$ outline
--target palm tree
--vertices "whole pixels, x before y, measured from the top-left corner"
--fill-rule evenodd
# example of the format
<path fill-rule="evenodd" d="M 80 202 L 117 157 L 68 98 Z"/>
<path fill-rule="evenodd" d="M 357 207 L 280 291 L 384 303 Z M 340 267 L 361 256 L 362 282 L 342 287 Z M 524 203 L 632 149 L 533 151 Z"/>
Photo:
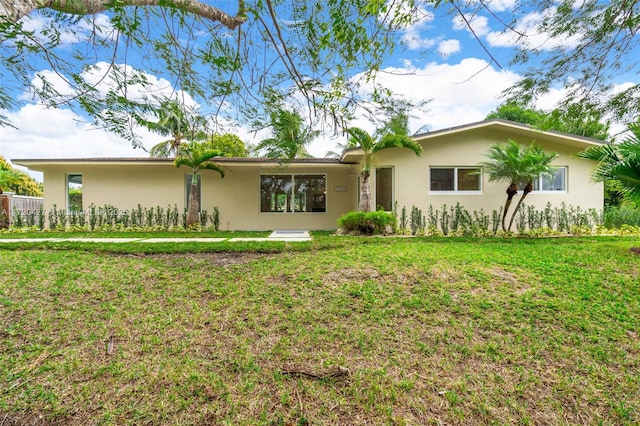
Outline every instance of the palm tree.
<path fill-rule="evenodd" d="M 182 147 L 178 157 L 173 161 L 177 168 L 184 165 L 192 168 L 192 178 L 188 198 L 188 208 L 186 225 L 189 226 L 200 223 L 199 218 L 201 201 L 198 189 L 198 172 L 205 169 L 217 171 L 224 179 L 225 173 L 218 165 L 211 161 L 212 158 L 225 156 L 223 152 L 216 150 L 209 149 L 201 144 L 195 143 L 190 143 Z"/>
<path fill-rule="evenodd" d="M 304 157 L 312 157 L 307 151 L 307 147 L 313 139 L 314 139 L 321 133 L 305 125 L 304 119 L 295 111 L 290 111 L 283 109 L 279 109 L 271 113 L 270 119 L 273 137 L 263 140 L 257 145 L 257 149 L 265 152 L 266 157 L 271 158 L 275 158 L 290 159 Z"/>
<path fill-rule="evenodd" d="M 622 142 L 615 144 L 593 146 L 578 154 L 580 158 L 598 161 L 599 163 L 594 170 L 591 177 L 596 181 L 600 182 L 611 180 L 619 183 L 621 191 L 632 198 L 640 201 L 640 122 L 629 124 L 630 135 L 624 138 Z"/>
<path fill-rule="evenodd" d="M 346 130 L 350 136 L 348 143 L 348 148 L 358 148 L 362 149 L 364 156 L 360 177 L 360 196 L 358 209 L 361 211 L 371 211 L 371 190 L 369 180 L 372 165 L 372 161 L 374 154 L 384 149 L 393 148 L 406 148 L 411 150 L 418 156 L 422 155 L 423 150 L 421 145 L 416 142 L 405 133 L 387 133 L 377 139 L 361 128 L 353 127 Z"/>
<path fill-rule="evenodd" d="M 533 190 L 533 181 L 543 175 L 553 174 L 554 168 L 550 166 L 550 162 L 557 157 L 557 153 L 545 153 L 541 147 L 532 144 L 527 147 L 520 145 L 510 139 L 506 144 L 496 144 L 491 146 L 486 156 L 490 160 L 481 163 L 483 170 L 489 175 L 489 181 L 507 181 L 509 184 L 506 191 L 507 197 L 503 211 L 502 224 L 503 231 L 510 231 L 517 211 L 527 195 Z M 522 195 L 512 215 L 508 229 L 505 224 L 507 214 L 513 199 L 518 191 L 518 185 L 522 182 L 526 183 Z"/>
<path fill-rule="evenodd" d="M 149 152 L 152 157 L 164 157 L 177 156 L 183 144 L 189 140 L 200 140 L 206 138 L 206 134 L 202 131 L 206 123 L 204 118 L 195 114 L 186 111 L 183 105 L 175 100 L 170 100 L 161 103 L 158 113 L 158 122 L 144 121 L 141 124 L 145 125 L 148 129 L 163 136 L 168 136 L 168 139 L 153 146 Z"/>

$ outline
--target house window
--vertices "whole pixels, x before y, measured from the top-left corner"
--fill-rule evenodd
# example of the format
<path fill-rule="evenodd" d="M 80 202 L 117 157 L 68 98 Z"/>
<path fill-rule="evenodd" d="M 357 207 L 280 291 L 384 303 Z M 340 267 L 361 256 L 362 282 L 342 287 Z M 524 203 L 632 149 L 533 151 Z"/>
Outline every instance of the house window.
<path fill-rule="evenodd" d="M 376 168 L 376 199 L 375 197 L 376 210 L 392 211 L 393 207 L 393 169 L 390 167 L 385 167 L 383 168 Z"/>
<path fill-rule="evenodd" d="M 534 181 L 534 191 L 549 192 L 566 192 L 567 187 L 567 183 L 566 179 L 567 175 L 567 167 L 558 167 L 553 175 L 549 176 L 542 176 Z"/>
<path fill-rule="evenodd" d="M 264 175 L 260 176 L 260 212 L 326 212 L 326 175 L 313 175 L 299 174 L 297 175 Z"/>
<path fill-rule="evenodd" d="M 67 208 L 68 212 L 75 211 L 79 212 L 83 210 L 82 189 L 82 174 L 67 174 Z"/>
<path fill-rule="evenodd" d="M 190 193 L 192 181 L 194 174 L 185 174 L 185 207 L 188 208 L 189 195 Z M 197 183 L 197 190 L 200 202 L 200 206 L 202 206 L 201 182 L 201 175 L 196 175 Z"/>
<path fill-rule="evenodd" d="M 474 167 L 434 167 L 430 169 L 430 191 L 437 192 L 477 192 L 481 191 L 481 172 L 480 168 Z"/>

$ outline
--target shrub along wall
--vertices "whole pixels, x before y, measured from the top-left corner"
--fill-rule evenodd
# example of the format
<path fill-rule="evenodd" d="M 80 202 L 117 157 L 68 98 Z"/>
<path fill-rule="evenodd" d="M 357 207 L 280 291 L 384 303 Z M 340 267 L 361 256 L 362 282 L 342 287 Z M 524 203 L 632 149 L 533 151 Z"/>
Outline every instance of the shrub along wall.
<path fill-rule="evenodd" d="M 516 213 L 514 224 L 512 231 L 516 233 L 533 235 L 538 234 L 561 234 L 565 233 L 582 235 L 603 232 L 604 225 L 615 225 L 609 228 L 619 229 L 623 228 L 628 231 L 633 227 L 640 225 L 640 211 L 636 217 L 628 214 L 626 218 L 610 210 L 600 211 L 593 209 L 586 210 L 563 203 L 558 207 L 553 207 L 549 202 L 543 210 L 538 210 L 533 206 L 522 204 Z M 458 203 L 451 206 L 444 205 L 438 209 L 431 206 L 424 212 L 413 205 L 410 210 L 403 206 L 400 210 L 396 204 L 393 214 L 398 218 L 398 233 L 408 235 L 463 235 L 467 236 L 494 235 L 503 233 L 501 226 L 503 209 L 493 210 L 489 213 L 483 210 L 470 212 Z M 629 223 L 632 218 L 638 222 Z M 603 222 L 606 217 L 608 223 Z"/>
<path fill-rule="evenodd" d="M 138 205 L 137 209 L 131 210 L 121 210 L 109 205 L 98 207 L 92 204 L 86 211 L 58 209 L 56 205 L 48 212 L 41 207 L 36 210 L 21 210 L 15 209 L 12 213 L 13 227 L 18 228 L 28 227 L 43 230 L 47 228 L 53 230 L 63 230 L 67 229 L 91 231 L 109 229 L 157 229 L 161 230 L 186 229 L 186 222 L 187 210 L 179 211 L 176 205 L 164 208 L 160 206 L 149 208 Z M 220 223 L 220 213 L 218 207 L 214 207 L 214 211 L 210 214 L 205 210 L 200 211 L 200 224 L 202 228 L 210 227 L 217 231 Z"/>

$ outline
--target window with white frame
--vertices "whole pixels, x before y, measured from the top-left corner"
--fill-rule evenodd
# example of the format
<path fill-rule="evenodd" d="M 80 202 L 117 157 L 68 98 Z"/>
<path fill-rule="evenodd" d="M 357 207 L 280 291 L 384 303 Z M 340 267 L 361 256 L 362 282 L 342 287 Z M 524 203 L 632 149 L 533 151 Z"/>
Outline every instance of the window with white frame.
<path fill-rule="evenodd" d="M 481 192 L 481 169 L 478 167 L 430 167 L 430 184 L 429 188 L 431 192 Z"/>
<path fill-rule="evenodd" d="M 534 191 L 549 192 L 566 192 L 567 188 L 567 167 L 563 166 L 564 167 L 557 167 L 553 175 L 548 175 L 540 177 L 534 181 Z"/>
<path fill-rule="evenodd" d="M 294 174 L 292 175 L 260 175 L 260 211 L 272 213 L 279 212 L 326 212 L 326 175 L 321 175 Z"/>

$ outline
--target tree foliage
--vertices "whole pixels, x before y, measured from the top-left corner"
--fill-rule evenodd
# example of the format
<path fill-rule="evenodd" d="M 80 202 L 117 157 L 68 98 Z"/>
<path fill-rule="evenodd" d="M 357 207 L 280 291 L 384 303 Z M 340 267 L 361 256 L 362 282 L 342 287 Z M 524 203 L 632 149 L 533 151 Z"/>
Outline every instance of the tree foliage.
<path fill-rule="evenodd" d="M 217 134 L 210 135 L 207 141 L 202 143 L 211 149 L 220 151 L 224 157 L 249 157 L 249 151 L 246 145 L 239 136 L 229 133 Z"/>
<path fill-rule="evenodd" d="M 311 157 L 307 150 L 309 144 L 321 133 L 307 125 L 305 121 L 298 112 L 288 110 L 283 108 L 279 108 L 271 112 L 270 121 L 270 126 L 273 136 L 263 140 L 256 147 L 258 151 L 263 153 L 267 158 L 290 159 L 304 157 Z"/>
<path fill-rule="evenodd" d="M 311 117 L 318 117 L 328 123 L 340 125 L 365 101 L 371 107 L 370 95 L 356 89 L 364 82 L 374 87 L 375 104 L 384 105 L 391 95 L 377 85 L 373 76 L 394 46 L 393 31 L 411 21 L 411 10 L 389 7 L 386 2 L 375 0 L 311 0 L 284 2 L 270 0 L 238 1 L 234 11 L 222 11 L 194 1 L 166 2 L 106 2 L 85 0 L 76 2 L 41 2 L 0 0 L 1 76 L 4 84 L 0 91 L 0 109 L 11 109 L 20 103 L 8 90 L 10 86 L 27 88 L 34 97 L 49 106 L 65 105 L 82 111 L 103 126 L 137 144 L 134 124 L 162 106 L 156 76 L 163 78 L 172 85 L 178 98 L 192 98 L 209 107 L 211 114 L 224 124 L 228 119 L 267 122 L 270 114 L 263 108 L 266 99 L 298 100 Z M 35 9 L 39 10 L 21 19 L 15 19 Z"/>
<path fill-rule="evenodd" d="M 221 124 L 232 120 L 268 122 L 270 111 L 264 107 L 274 98 L 305 107 L 304 115 L 344 129 L 358 111 L 377 119 L 380 111 L 394 110 L 399 102 L 375 77 L 398 46 L 398 32 L 418 21 L 421 10 L 438 11 L 444 18 L 457 17 L 467 25 L 494 64 L 501 66 L 491 48 L 473 29 L 473 17 L 481 15 L 521 47 L 513 61 L 527 65 L 531 59 L 542 60 L 542 66 L 531 66 L 511 94 L 514 100 L 530 101 L 558 86 L 568 87 L 567 104 L 581 104 L 595 110 L 611 112 L 622 120 L 637 116 L 639 108 L 637 83 L 611 91 L 617 75 L 627 72 L 638 74 L 638 32 L 640 17 L 636 2 L 585 0 L 577 8 L 575 1 L 527 0 L 511 11 L 512 22 L 503 21 L 493 11 L 491 2 L 404 0 L 242 0 L 226 2 L 225 11 L 194 0 L 170 2 L 130 0 L 114 2 L 95 0 L 64 1 L 0 0 L 0 110 L 10 110 L 24 101 L 12 91 L 17 87 L 27 89 L 31 96 L 49 106 L 67 105 L 93 118 L 96 123 L 138 144 L 134 124 L 162 106 L 159 90 L 168 90 L 181 100 L 191 98 L 208 107 Z M 519 22 L 532 10 L 542 17 L 532 30 L 547 39 L 547 43 L 535 44 L 533 35 L 520 29 Z M 555 50 L 546 48 L 558 40 L 571 40 Z M 0 113 L 0 124 L 9 124 L 5 114 Z"/>
<path fill-rule="evenodd" d="M 532 60 L 543 61 L 539 66 L 529 66 L 523 78 L 511 91 L 512 99 L 518 99 L 527 103 L 558 86 L 568 88 L 564 101 L 566 105 L 581 104 L 596 110 L 613 114 L 616 118 L 626 122 L 633 121 L 640 112 L 640 85 L 634 84 L 615 88 L 616 79 L 621 74 L 629 72 L 636 76 L 640 74 L 639 62 L 640 58 L 640 9 L 635 1 L 618 0 L 606 1 L 588 0 L 578 3 L 570 0 L 554 1 L 543 0 L 529 2 L 542 16 L 536 30 L 550 40 L 571 40 L 571 43 L 555 49 L 545 49 L 544 45 L 527 44 L 527 35 L 520 35 L 521 49 L 514 62 L 528 65 Z"/>
<path fill-rule="evenodd" d="M 149 152 L 152 157 L 164 157 L 177 156 L 180 152 L 182 145 L 191 141 L 205 140 L 206 136 L 205 132 L 207 124 L 206 119 L 195 112 L 187 108 L 177 100 L 168 100 L 161 103 L 160 108 L 157 112 L 158 116 L 158 121 L 151 121 L 141 118 L 138 119 L 139 124 L 143 125 L 153 132 L 170 138 L 153 146 Z"/>
<path fill-rule="evenodd" d="M 508 101 L 499 106 L 496 110 L 487 115 L 486 119 L 499 118 L 530 125 L 541 130 L 553 130 L 605 141 L 610 138 L 609 131 L 611 123 L 604 117 L 603 112 L 592 106 L 583 104 L 566 104 L 547 112 L 540 109 L 530 108 L 513 101 Z"/>
<path fill-rule="evenodd" d="M 621 143 L 596 146 L 590 147 L 578 155 L 582 158 L 598 161 L 598 164 L 594 170 L 592 176 L 595 181 L 613 181 L 622 192 L 631 197 L 636 201 L 640 203 L 640 122 L 629 125 L 630 134 Z"/>
<path fill-rule="evenodd" d="M 21 195 L 43 197 L 43 188 L 42 184 L 36 181 L 27 174 L 15 169 L 0 155 L 0 189 L 4 191 L 14 192 L 17 195 Z"/>

